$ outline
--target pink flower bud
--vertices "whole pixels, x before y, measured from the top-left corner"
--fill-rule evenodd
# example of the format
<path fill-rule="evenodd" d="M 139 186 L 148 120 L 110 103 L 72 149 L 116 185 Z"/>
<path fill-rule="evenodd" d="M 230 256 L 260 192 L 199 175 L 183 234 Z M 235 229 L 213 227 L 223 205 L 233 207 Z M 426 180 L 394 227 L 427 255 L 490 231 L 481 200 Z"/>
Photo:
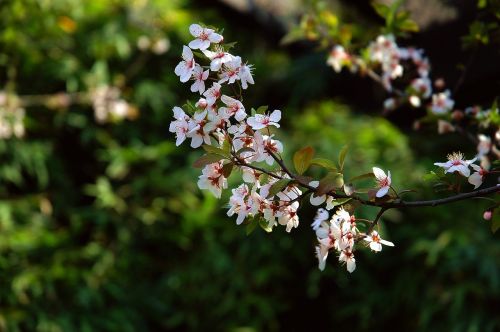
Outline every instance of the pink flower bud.
<path fill-rule="evenodd" d="M 483 217 L 486 220 L 491 220 L 492 216 L 492 211 L 488 210 L 484 212 Z"/>
<path fill-rule="evenodd" d="M 459 121 L 463 119 L 464 115 L 464 113 L 462 111 L 458 110 L 454 110 L 452 113 L 452 119 L 456 121 Z"/>
<path fill-rule="evenodd" d="M 435 80 L 434 84 L 437 89 L 445 89 L 443 88 L 447 85 L 446 84 L 443 78 L 439 78 Z"/>

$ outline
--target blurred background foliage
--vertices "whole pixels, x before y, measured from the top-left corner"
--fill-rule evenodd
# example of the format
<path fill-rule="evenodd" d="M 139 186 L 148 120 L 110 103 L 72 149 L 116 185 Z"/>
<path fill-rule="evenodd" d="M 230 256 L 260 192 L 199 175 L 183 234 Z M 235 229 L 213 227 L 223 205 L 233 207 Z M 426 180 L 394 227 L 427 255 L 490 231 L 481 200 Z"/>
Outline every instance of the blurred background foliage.
<path fill-rule="evenodd" d="M 412 133 L 403 114 L 391 122 L 375 115 L 380 112 L 380 90 L 365 80 L 334 74 L 325 64 L 326 55 L 305 42 L 278 48 L 279 41 L 296 14 L 285 11 L 278 21 L 272 10 L 245 12 L 222 2 L 183 0 L 9 0 L 0 2 L 0 90 L 25 100 L 25 138 L 0 139 L 0 331 L 126 331 L 203 330 L 228 331 L 329 329 L 431 331 L 492 331 L 500 329 L 500 243 L 480 216 L 487 203 L 476 200 L 442 207 L 389 212 L 383 219 L 383 234 L 397 245 L 376 255 L 363 250 L 358 257 L 358 268 L 351 276 L 335 262 L 329 262 L 323 274 L 318 271 L 313 253 L 315 238 L 308 225 L 315 211 L 305 207 L 301 212 L 301 227 L 288 235 L 280 228 L 271 234 L 258 230 L 248 236 L 225 215 L 224 203 L 196 189 L 197 170 L 189 166 L 202 152 L 191 152 L 187 145 L 175 149 L 173 136 L 167 130 L 172 108 L 193 97 L 173 73 L 182 45 L 190 41 L 187 26 L 196 21 L 223 28 L 226 41 L 238 41 L 235 52 L 254 65 L 256 85 L 249 88 L 245 100 L 247 108 L 266 104 L 284 111 L 283 127 L 276 133 L 284 140 L 287 155 L 307 143 L 314 146 L 321 157 L 335 158 L 343 144 L 351 144 L 346 167 L 349 176 L 368 171 L 374 164 L 391 169 L 397 189 L 418 189 L 410 198 L 434 197 L 428 186 L 419 182 L 420 177 L 448 152 L 468 144 L 458 136 L 439 137 L 433 131 Z M 118 87 L 131 112 L 124 120 L 96 121 L 88 92 L 102 86 Z M 375 14 L 345 1 L 332 4 L 340 18 L 357 18 L 354 30 L 358 36 L 374 37 L 380 27 Z M 376 211 L 360 208 L 358 217 L 372 218 Z M 235 185 L 238 177 L 233 175 L 229 182 Z M 463 151 L 472 154 L 473 145 Z"/>

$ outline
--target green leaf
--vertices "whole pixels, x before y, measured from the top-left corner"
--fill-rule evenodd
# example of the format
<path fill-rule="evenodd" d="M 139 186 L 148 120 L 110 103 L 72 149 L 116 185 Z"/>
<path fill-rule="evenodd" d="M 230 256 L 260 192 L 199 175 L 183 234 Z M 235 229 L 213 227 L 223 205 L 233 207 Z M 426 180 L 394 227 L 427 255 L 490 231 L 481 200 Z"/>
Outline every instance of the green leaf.
<path fill-rule="evenodd" d="M 311 165 L 311 161 L 314 155 L 314 150 L 312 147 L 308 146 L 299 150 L 294 154 L 293 159 L 294 166 L 296 170 L 300 175 L 304 173 L 309 167 Z"/>
<path fill-rule="evenodd" d="M 306 39 L 306 34 L 304 30 L 300 27 L 296 27 L 292 29 L 281 39 L 280 44 L 283 45 L 287 45 L 300 40 Z"/>
<path fill-rule="evenodd" d="M 403 21 L 398 23 L 398 28 L 403 31 L 416 32 L 420 31 L 419 30 L 417 23 L 410 19 L 407 19 Z"/>
<path fill-rule="evenodd" d="M 433 171 L 432 171 L 429 173 L 424 175 L 423 178 L 424 181 L 433 182 L 437 181 L 441 178 Z"/>
<path fill-rule="evenodd" d="M 215 154 L 210 154 L 210 153 L 202 156 L 193 163 L 193 167 L 198 168 L 202 168 L 207 165 L 213 163 L 220 161 L 222 159 L 221 155 Z"/>
<path fill-rule="evenodd" d="M 259 222 L 258 220 L 259 225 L 262 229 L 268 233 L 272 232 L 272 227 L 270 227 L 268 221 L 267 221 L 263 218 L 259 218 Z"/>
<path fill-rule="evenodd" d="M 226 158 L 230 158 L 230 152 L 226 151 L 222 148 L 221 148 L 214 146 L 205 144 L 201 146 L 206 152 L 212 154 L 216 154 Z"/>
<path fill-rule="evenodd" d="M 262 173 L 259 177 L 259 181 L 261 184 L 265 184 L 268 183 L 269 177 L 270 176 L 266 173 Z"/>
<path fill-rule="evenodd" d="M 343 187 L 344 182 L 342 173 L 333 172 L 329 172 L 323 179 L 321 179 L 315 195 L 320 196 L 325 194 L 336 189 Z"/>
<path fill-rule="evenodd" d="M 330 160 L 325 158 L 315 158 L 311 160 L 311 164 L 316 165 L 317 165 L 331 171 L 335 171 L 336 172 L 338 170 L 336 166 L 333 161 Z"/>
<path fill-rule="evenodd" d="M 390 9 L 387 5 L 379 3 L 372 3 L 372 6 L 378 15 L 385 19 L 387 19 L 386 18 L 390 11 Z"/>
<path fill-rule="evenodd" d="M 258 223 L 257 222 L 255 219 L 253 219 L 246 225 L 245 232 L 247 236 L 251 234 L 255 230 Z"/>
<path fill-rule="evenodd" d="M 287 186 L 292 180 L 290 179 L 280 179 L 272 185 L 271 186 L 269 190 L 268 197 L 272 197 L 274 196 Z"/>
<path fill-rule="evenodd" d="M 369 173 L 362 174 L 354 177 L 349 180 L 348 182 L 352 182 L 365 179 L 374 178 L 374 176 L 373 172 L 369 172 Z"/>
<path fill-rule="evenodd" d="M 244 147 L 240 149 L 236 152 L 236 155 L 239 155 L 244 152 L 255 152 L 255 150 L 249 147 Z"/>
<path fill-rule="evenodd" d="M 266 105 L 258 107 L 255 111 L 257 114 L 263 114 L 268 110 L 268 106 Z"/>
<path fill-rule="evenodd" d="M 234 164 L 231 162 L 232 163 L 225 164 L 223 165 L 223 169 L 222 169 L 224 178 L 228 178 L 229 177 L 233 169 Z"/>
<path fill-rule="evenodd" d="M 342 171 L 344 166 L 345 158 L 348 151 L 348 145 L 345 145 L 341 150 L 339 154 L 339 167 L 340 171 Z"/>
<path fill-rule="evenodd" d="M 352 199 L 353 198 L 338 198 L 340 199 L 335 199 L 332 203 L 333 207 L 342 205 L 346 203 Z"/>

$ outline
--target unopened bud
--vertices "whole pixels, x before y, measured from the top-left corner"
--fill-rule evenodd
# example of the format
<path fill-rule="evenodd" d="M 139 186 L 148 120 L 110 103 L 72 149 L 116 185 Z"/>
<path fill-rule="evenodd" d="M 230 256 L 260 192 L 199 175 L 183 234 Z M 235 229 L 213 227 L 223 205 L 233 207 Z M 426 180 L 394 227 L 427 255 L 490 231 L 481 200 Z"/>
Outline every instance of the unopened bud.
<path fill-rule="evenodd" d="M 413 128 L 415 131 L 420 130 L 421 126 L 421 125 L 420 121 L 414 121 L 413 126 Z"/>
<path fill-rule="evenodd" d="M 464 113 L 462 111 L 458 110 L 454 110 L 451 115 L 453 120 L 458 121 L 462 120 L 464 117 Z"/>
<path fill-rule="evenodd" d="M 486 220 L 491 220 L 492 216 L 492 211 L 490 210 L 488 210 L 484 212 L 483 217 Z"/>
<path fill-rule="evenodd" d="M 439 78 L 435 80 L 434 84 L 437 89 L 444 89 L 446 85 L 446 84 L 443 78 Z"/>

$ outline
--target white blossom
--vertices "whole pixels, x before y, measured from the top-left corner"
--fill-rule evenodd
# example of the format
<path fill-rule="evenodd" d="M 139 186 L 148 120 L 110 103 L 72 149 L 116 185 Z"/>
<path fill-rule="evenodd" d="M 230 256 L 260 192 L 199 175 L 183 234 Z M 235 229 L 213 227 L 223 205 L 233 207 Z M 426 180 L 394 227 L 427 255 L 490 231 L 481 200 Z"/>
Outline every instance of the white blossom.
<path fill-rule="evenodd" d="M 448 161 L 444 163 L 434 163 L 434 165 L 441 167 L 445 169 L 445 173 L 452 173 L 456 171 L 463 176 L 468 177 L 470 174 L 469 165 L 473 163 L 477 158 L 474 158 L 470 160 L 464 160 L 464 156 L 461 152 L 457 152 L 447 155 Z"/>
<path fill-rule="evenodd" d="M 263 129 L 271 125 L 276 127 L 278 128 L 281 126 L 277 123 L 280 121 L 281 117 L 281 111 L 279 110 L 274 110 L 271 114 L 267 115 L 268 114 L 256 114 L 253 116 L 248 118 L 247 120 L 247 124 L 252 127 L 252 129 L 256 130 Z"/>
<path fill-rule="evenodd" d="M 180 81 L 184 83 L 188 81 L 191 77 L 195 68 L 196 64 L 191 49 L 186 46 L 183 46 L 182 58 L 183 60 L 176 66 L 174 71 L 176 75 L 180 77 Z"/>
<path fill-rule="evenodd" d="M 381 197 L 385 196 L 388 192 L 390 188 L 391 184 L 391 174 L 389 170 L 387 176 L 384 171 L 381 169 L 377 167 L 373 167 L 372 169 L 378 184 L 379 189 L 378 190 L 376 194 L 376 197 Z"/>
<path fill-rule="evenodd" d="M 198 24 L 192 24 L 189 28 L 191 35 L 197 39 L 190 42 L 189 45 L 190 48 L 195 49 L 205 50 L 209 47 L 211 43 L 220 43 L 223 39 L 222 35 L 218 34 L 212 29 L 202 27 Z"/>
<path fill-rule="evenodd" d="M 365 237 L 364 239 L 368 244 L 371 250 L 376 252 L 380 252 L 382 249 L 382 244 L 388 246 L 395 246 L 392 242 L 384 240 L 380 237 L 377 231 L 372 231 L 370 235 Z"/>

